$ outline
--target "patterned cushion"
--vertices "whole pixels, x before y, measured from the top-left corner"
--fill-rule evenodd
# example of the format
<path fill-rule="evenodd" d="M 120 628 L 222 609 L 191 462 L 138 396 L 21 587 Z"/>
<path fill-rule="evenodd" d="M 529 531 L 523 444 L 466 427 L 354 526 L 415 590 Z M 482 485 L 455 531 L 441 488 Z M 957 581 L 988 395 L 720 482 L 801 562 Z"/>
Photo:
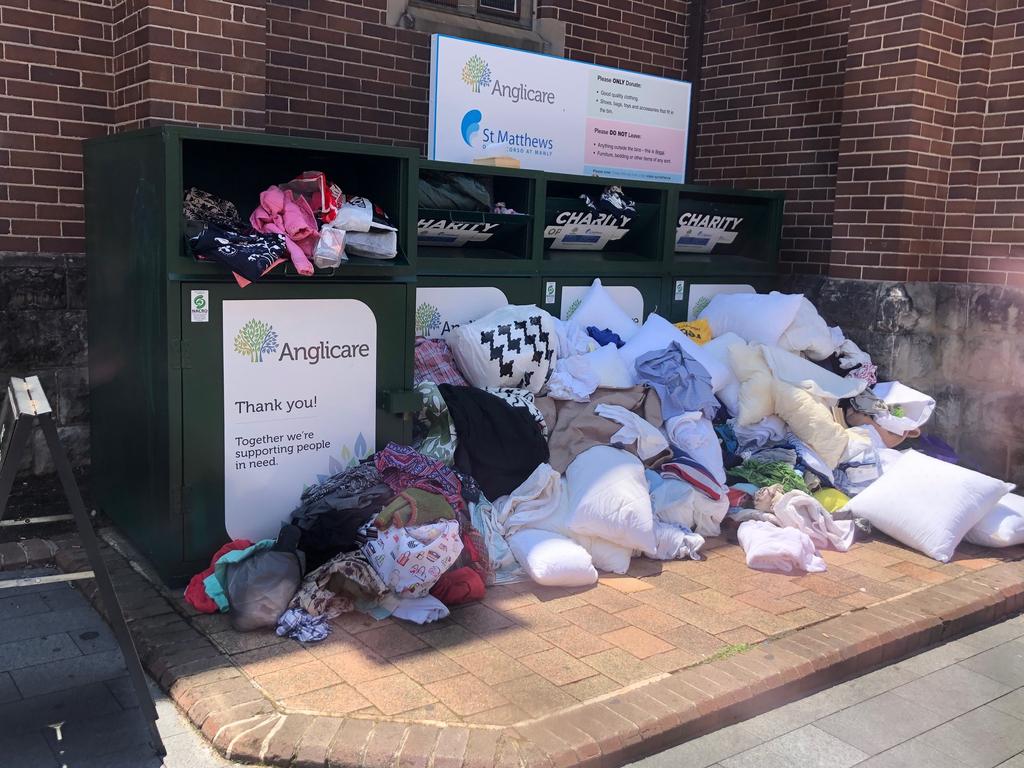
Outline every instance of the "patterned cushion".
<path fill-rule="evenodd" d="M 448 343 L 460 370 L 471 385 L 478 387 L 504 387 L 525 389 L 536 395 L 543 387 L 551 371 L 553 361 L 557 355 L 558 343 L 551 316 L 535 306 L 507 306 L 496 310 L 474 322 L 457 327 L 448 335 Z"/>

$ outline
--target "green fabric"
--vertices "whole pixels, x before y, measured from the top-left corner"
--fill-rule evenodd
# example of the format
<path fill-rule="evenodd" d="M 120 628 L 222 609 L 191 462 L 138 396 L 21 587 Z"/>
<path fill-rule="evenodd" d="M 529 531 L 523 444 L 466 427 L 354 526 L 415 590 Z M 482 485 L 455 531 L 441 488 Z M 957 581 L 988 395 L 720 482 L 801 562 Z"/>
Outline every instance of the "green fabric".
<path fill-rule="evenodd" d="M 420 453 L 450 466 L 454 465 L 454 456 L 456 445 L 456 432 L 446 404 L 435 383 L 426 381 L 419 384 L 416 389 L 423 398 L 423 408 L 416 418 L 416 435 L 419 442 L 416 447 Z"/>
<path fill-rule="evenodd" d="M 751 459 L 738 466 L 728 470 L 729 474 L 739 477 L 761 488 L 776 484 L 781 484 L 785 492 L 799 490 L 808 493 L 808 488 L 802 476 L 790 465 L 784 462 L 764 462 Z"/>
<path fill-rule="evenodd" d="M 455 515 L 451 506 L 444 497 L 419 488 L 410 488 L 397 495 L 375 518 L 375 525 L 382 529 L 395 525 L 401 527 L 427 524 L 442 519 L 454 519 Z"/>
<path fill-rule="evenodd" d="M 227 594 L 226 575 L 228 566 L 242 561 L 259 552 L 271 549 L 277 542 L 273 539 L 265 539 L 257 542 L 245 549 L 229 551 L 218 560 L 214 567 L 214 572 L 203 580 L 204 589 L 209 598 L 215 602 L 220 612 L 227 612 L 230 606 Z"/>

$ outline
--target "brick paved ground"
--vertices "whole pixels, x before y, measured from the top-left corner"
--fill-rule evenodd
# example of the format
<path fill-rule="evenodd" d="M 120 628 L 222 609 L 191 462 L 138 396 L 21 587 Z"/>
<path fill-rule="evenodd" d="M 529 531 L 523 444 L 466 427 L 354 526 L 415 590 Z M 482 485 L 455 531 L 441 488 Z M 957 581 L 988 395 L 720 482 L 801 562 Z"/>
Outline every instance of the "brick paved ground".
<path fill-rule="evenodd" d="M 955 561 L 945 566 L 888 541 L 878 540 L 856 545 L 849 553 L 824 552 L 830 570 L 821 574 L 789 576 L 756 572 L 746 567 L 740 547 L 723 543 L 708 552 L 708 560 L 659 562 L 636 558 L 627 577 L 604 576 L 596 587 L 581 589 L 546 588 L 527 583 L 489 589 L 486 600 L 454 611 L 449 619 L 422 626 L 395 620 L 377 621 L 357 612 L 337 619 L 326 642 L 306 644 L 279 638 L 272 632 L 236 633 L 226 615 L 196 616 L 191 620 L 284 712 L 503 726 L 542 716 L 676 671 L 740 647 L 963 575 L 1024 554 L 1024 548 L 1000 552 L 965 547 Z"/>
<path fill-rule="evenodd" d="M 554 590 L 527 585 L 491 590 L 485 602 L 464 608 L 444 622 L 423 627 L 350 615 L 341 618 L 327 642 L 306 646 L 265 633 L 235 634 L 223 616 L 201 616 L 142 576 L 145 566 L 108 548 L 105 555 L 145 666 L 213 746 L 231 758 L 277 765 L 350 767 L 400 764 L 462 767 L 619 765 L 750 716 L 1023 609 L 1024 550 L 987 551 L 965 547 L 952 564 L 939 565 L 882 539 L 859 544 L 848 554 L 825 553 L 830 567 L 826 574 L 796 577 L 762 574 L 747 569 L 736 545 L 720 544 L 705 562 L 634 562 L 632 574 L 582 590 Z M 56 560 L 63 569 L 80 567 L 81 552 L 65 539 Z M 87 596 L 96 597 L 92 582 L 82 582 Z"/>

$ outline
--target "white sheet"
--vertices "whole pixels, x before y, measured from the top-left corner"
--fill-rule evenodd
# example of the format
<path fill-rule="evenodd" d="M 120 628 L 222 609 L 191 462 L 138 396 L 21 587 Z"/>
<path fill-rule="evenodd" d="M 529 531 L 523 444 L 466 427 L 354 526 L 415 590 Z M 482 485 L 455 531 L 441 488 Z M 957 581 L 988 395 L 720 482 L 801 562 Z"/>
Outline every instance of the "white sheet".
<path fill-rule="evenodd" d="M 775 379 L 806 390 L 817 398 L 833 404 L 840 399 L 852 397 L 862 392 L 868 383 L 861 379 L 841 377 L 806 359 L 780 348 L 760 345 L 765 361 Z"/>
<path fill-rule="evenodd" d="M 644 460 L 652 458 L 668 449 L 668 443 L 662 433 L 654 426 L 637 414 L 632 412 L 621 406 L 602 403 L 595 406 L 595 413 L 600 416 L 622 425 L 622 428 L 612 435 L 609 442 L 613 445 L 629 446 L 635 443 L 637 455 Z"/>
<path fill-rule="evenodd" d="M 500 498 L 494 502 L 494 519 L 502 536 L 509 537 L 524 528 L 532 527 L 555 514 L 562 499 L 561 475 L 549 465 L 545 463 L 538 466 L 524 482 L 509 495 Z"/>
<path fill-rule="evenodd" d="M 740 524 L 738 531 L 739 542 L 745 553 L 747 565 L 753 569 L 791 573 L 795 571 L 820 572 L 827 570 L 825 562 L 816 553 L 814 544 L 807 534 L 795 528 L 781 528 L 767 522 L 749 520 Z"/>
<path fill-rule="evenodd" d="M 854 526 L 852 520 L 836 521 L 816 499 L 801 491 L 795 490 L 782 495 L 775 503 L 772 510 L 781 524 L 786 527 L 798 529 L 808 535 L 818 549 L 830 547 L 841 552 L 847 552 L 854 541 Z"/>

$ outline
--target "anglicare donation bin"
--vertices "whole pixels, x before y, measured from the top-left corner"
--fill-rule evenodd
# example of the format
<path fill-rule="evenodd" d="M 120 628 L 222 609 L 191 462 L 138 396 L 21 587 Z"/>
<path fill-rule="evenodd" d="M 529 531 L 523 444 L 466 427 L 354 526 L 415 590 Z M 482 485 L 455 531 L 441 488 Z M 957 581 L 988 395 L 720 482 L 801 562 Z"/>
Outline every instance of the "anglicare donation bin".
<path fill-rule="evenodd" d="M 390 441 L 408 442 L 411 436 L 409 416 L 415 222 L 412 153 L 404 149 L 166 126 L 86 142 L 85 154 L 93 495 L 98 507 L 135 541 L 167 581 L 178 582 L 207 566 L 212 553 L 230 538 L 272 538 L 297 504 L 302 489 L 361 459 Z M 303 277 L 288 262 L 243 288 L 225 265 L 197 261 L 186 246 L 181 200 L 192 187 L 233 203 L 244 220 L 261 202 L 261 192 L 308 171 L 320 171 L 346 194 L 363 196 L 386 212 L 397 232 L 397 256 L 385 260 L 352 256 L 338 266 Z"/>
<path fill-rule="evenodd" d="M 505 304 L 535 304 L 566 320 L 596 277 L 638 324 L 654 311 L 676 322 L 692 317 L 716 292 L 775 288 L 783 195 L 779 194 L 422 161 L 410 149 L 183 127 L 162 127 L 86 141 L 85 160 L 93 499 L 171 582 L 179 583 L 206 567 L 212 554 L 229 539 L 274 537 L 306 488 L 394 441 L 408 444 L 420 399 L 412 386 L 416 337 L 439 338 Z M 372 200 L 397 232 L 393 259 L 356 256 L 306 277 L 287 262 L 244 288 L 225 264 L 197 260 L 186 243 L 182 201 L 190 189 L 232 203 L 244 220 L 263 202 L 261 192 L 311 171 L 320 172 L 346 195 Z"/>

